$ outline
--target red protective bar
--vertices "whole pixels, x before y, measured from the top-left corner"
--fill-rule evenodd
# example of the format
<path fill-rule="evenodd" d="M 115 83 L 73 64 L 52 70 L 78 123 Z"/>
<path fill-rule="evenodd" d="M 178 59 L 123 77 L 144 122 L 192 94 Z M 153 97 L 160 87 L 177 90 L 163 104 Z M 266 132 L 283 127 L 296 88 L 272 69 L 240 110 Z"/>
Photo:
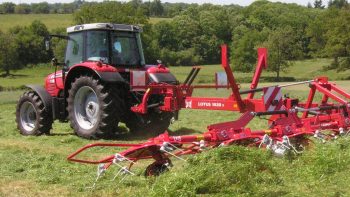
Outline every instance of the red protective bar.
<path fill-rule="evenodd" d="M 350 99 L 350 94 L 349 94 L 343 90 L 339 88 L 334 84 L 331 84 L 330 82 L 331 88 L 331 89 L 345 97 L 349 99 Z"/>
<path fill-rule="evenodd" d="M 265 48 L 258 48 L 258 59 L 255 73 L 254 74 L 253 79 L 251 84 L 250 89 L 256 89 L 262 72 L 262 70 L 267 68 L 267 49 Z M 247 97 L 247 99 L 251 99 L 254 97 L 254 93 L 256 92 L 250 92 Z"/>
<path fill-rule="evenodd" d="M 237 101 L 238 110 L 243 112 L 245 107 L 240 94 L 239 92 L 239 88 L 236 82 L 231 69 L 228 62 L 227 49 L 227 45 L 223 45 L 221 46 L 222 54 L 222 65 L 227 75 L 227 78 L 232 89 L 232 95 L 235 101 Z"/>
<path fill-rule="evenodd" d="M 336 101 L 342 104 L 347 104 L 347 101 L 336 95 L 331 92 L 327 89 L 323 87 L 319 84 L 315 82 L 313 84 L 316 88 L 319 91 L 326 95 L 330 98 L 331 98 Z"/>
<path fill-rule="evenodd" d="M 315 86 L 313 85 L 311 85 L 307 101 L 304 107 L 305 109 L 309 109 L 312 105 L 312 104 L 316 90 Z M 309 113 L 308 111 L 304 111 L 303 116 L 302 114 L 302 118 L 307 118 L 307 117 Z"/>

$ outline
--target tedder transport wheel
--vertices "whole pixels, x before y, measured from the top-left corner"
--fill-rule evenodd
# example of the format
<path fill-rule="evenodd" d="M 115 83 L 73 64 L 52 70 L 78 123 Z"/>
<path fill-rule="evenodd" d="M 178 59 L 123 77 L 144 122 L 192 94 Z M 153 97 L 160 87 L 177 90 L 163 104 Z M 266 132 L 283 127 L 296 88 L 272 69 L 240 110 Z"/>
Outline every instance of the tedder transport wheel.
<path fill-rule="evenodd" d="M 79 136 L 90 139 L 96 139 L 116 131 L 119 121 L 120 109 L 117 95 L 113 93 L 112 84 L 104 84 L 90 76 L 81 76 L 73 82 L 69 91 L 68 104 L 68 109 L 70 123 L 76 134 Z"/>
<path fill-rule="evenodd" d="M 16 118 L 17 126 L 20 131 L 21 135 L 40 135 L 45 133 L 49 134 L 51 128 L 53 123 L 52 116 L 45 108 L 44 104 L 40 97 L 33 91 L 26 91 L 20 98 L 17 105 L 16 110 Z"/>
<path fill-rule="evenodd" d="M 154 162 L 148 166 L 147 167 L 144 174 L 146 177 L 151 176 L 158 176 L 165 172 L 169 171 L 169 170 L 168 166 L 164 163 L 160 163 Z M 172 165 L 170 162 L 170 166 Z"/>
<path fill-rule="evenodd" d="M 137 115 L 133 113 L 132 113 L 126 121 L 126 125 L 130 130 L 132 132 L 136 133 L 140 133 L 148 135 L 156 136 L 160 134 L 165 132 L 167 130 L 171 123 L 171 121 L 174 116 L 175 115 L 171 112 L 164 112 L 158 113 L 153 111 L 148 114 L 142 117 L 137 117 Z M 141 118 L 143 118 L 144 122 L 141 121 Z"/>

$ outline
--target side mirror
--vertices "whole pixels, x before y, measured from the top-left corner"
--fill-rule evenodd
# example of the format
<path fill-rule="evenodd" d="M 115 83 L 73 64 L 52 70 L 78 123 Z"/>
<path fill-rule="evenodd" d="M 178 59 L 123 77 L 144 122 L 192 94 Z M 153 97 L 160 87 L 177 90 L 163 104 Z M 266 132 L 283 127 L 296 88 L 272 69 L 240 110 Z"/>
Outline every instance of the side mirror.
<path fill-rule="evenodd" d="M 54 67 L 58 65 L 57 59 L 54 57 L 51 61 L 52 66 L 54 66 Z"/>
<path fill-rule="evenodd" d="M 46 51 L 49 51 L 50 49 L 50 40 L 51 39 L 47 38 L 45 40 L 45 45 Z"/>

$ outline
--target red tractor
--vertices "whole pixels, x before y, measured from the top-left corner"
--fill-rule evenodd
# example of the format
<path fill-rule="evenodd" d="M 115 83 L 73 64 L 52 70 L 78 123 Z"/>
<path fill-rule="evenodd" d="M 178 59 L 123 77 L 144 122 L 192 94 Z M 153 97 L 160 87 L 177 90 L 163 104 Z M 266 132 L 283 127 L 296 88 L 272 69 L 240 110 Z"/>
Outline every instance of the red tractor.
<path fill-rule="evenodd" d="M 177 80 L 164 65 L 146 65 L 143 53 L 140 36 L 141 28 L 133 25 L 112 24 L 106 23 L 94 23 L 74 26 L 67 28 L 67 36 L 59 35 L 50 35 L 45 42 L 48 49 L 50 48 L 50 41 L 52 37 L 67 39 L 67 44 L 64 63 L 58 63 L 54 57 L 52 64 L 56 67 L 55 72 L 47 76 L 45 80 L 45 87 L 34 85 L 26 85 L 30 89 L 20 97 L 16 110 L 16 122 L 21 134 L 26 135 L 40 135 L 49 133 L 54 119 L 63 122 L 70 121 L 71 126 L 77 135 L 86 138 L 98 138 L 118 131 L 118 123 L 123 122 L 133 132 L 139 131 L 161 133 L 168 127 L 170 123 L 177 115 L 177 111 L 163 111 L 158 109 L 163 103 L 166 92 L 162 91 L 152 92 L 147 101 L 147 113 L 137 113 L 131 110 L 133 106 L 140 104 L 149 84 L 170 84 L 174 85 L 179 84 Z M 62 65 L 62 70 L 57 70 L 58 65 Z"/>

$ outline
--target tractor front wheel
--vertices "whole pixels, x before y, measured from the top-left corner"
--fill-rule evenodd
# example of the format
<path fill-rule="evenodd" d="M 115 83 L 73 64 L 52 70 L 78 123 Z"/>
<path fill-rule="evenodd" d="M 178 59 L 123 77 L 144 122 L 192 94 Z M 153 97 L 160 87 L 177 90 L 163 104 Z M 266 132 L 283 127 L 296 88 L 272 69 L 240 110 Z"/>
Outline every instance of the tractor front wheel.
<path fill-rule="evenodd" d="M 111 133 L 112 132 L 117 129 L 117 127 L 119 120 L 119 115 L 117 99 L 113 97 L 112 88 L 107 86 L 110 84 L 103 84 L 98 80 L 88 76 L 81 76 L 73 82 L 69 91 L 68 101 L 68 107 L 69 119 L 72 127 L 77 135 L 85 138 L 92 139 L 96 139 Z"/>
<path fill-rule="evenodd" d="M 52 115 L 46 110 L 43 102 L 39 96 L 33 91 L 28 91 L 23 94 L 20 98 L 17 105 L 16 110 L 16 118 L 17 126 L 20 131 L 21 135 L 40 135 L 45 133 L 49 134 L 53 122 Z"/>

